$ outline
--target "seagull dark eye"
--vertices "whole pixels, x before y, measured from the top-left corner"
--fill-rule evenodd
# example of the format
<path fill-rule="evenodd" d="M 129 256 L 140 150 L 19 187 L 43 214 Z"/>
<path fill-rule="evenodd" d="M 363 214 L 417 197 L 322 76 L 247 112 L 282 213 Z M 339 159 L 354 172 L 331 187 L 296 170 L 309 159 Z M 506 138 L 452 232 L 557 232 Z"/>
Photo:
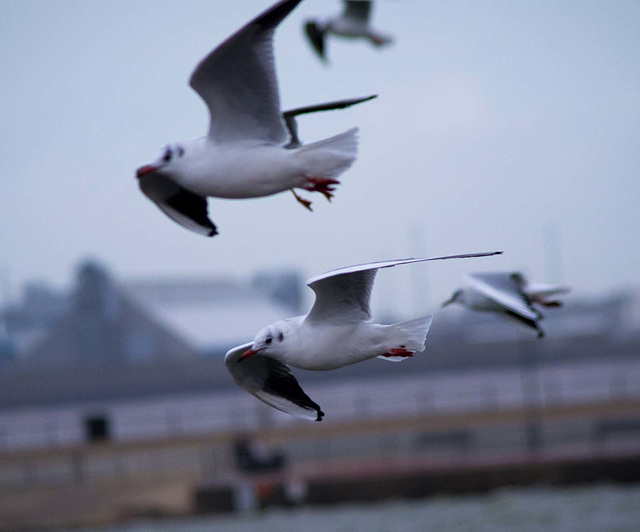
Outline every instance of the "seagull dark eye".
<path fill-rule="evenodd" d="M 284 339 L 284 335 L 281 331 L 278 336 L 278 339 L 281 343 Z"/>
<path fill-rule="evenodd" d="M 167 148 L 163 156 L 163 161 L 168 162 L 170 161 L 172 157 L 172 153 L 170 149 Z"/>
<path fill-rule="evenodd" d="M 178 146 L 178 156 L 181 157 L 184 155 L 185 151 L 183 147 L 182 146 Z"/>
<path fill-rule="evenodd" d="M 270 336 L 265 339 L 265 343 L 268 345 L 272 343 L 273 338 Z"/>

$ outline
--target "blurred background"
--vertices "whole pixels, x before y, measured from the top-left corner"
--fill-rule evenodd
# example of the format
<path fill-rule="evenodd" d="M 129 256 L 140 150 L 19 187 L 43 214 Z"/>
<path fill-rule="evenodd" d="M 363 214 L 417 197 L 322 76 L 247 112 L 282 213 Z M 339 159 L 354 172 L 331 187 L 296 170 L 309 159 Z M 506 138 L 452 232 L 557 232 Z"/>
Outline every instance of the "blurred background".
<path fill-rule="evenodd" d="M 0 523 L 1 530 L 114 524 L 180 531 L 217 522 L 225 531 L 258 526 L 284 530 L 286 521 L 308 529 L 416 530 L 425 521 L 456 530 L 637 530 L 640 516 L 631 501 L 640 492 L 640 279 L 638 145 L 640 134 L 640 5 L 635 1 L 490 2 L 391 0 L 375 2 L 372 25 L 396 39 L 387 49 L 330 37 L 327 67 L 315 57 L 301 30 L 306 19 L 339 13 L 340 1 L 305 0 L 276 31 L 275 48 L 282 109 L 371 94 L 380 98 L 347 110 L 303 117 L 298 121 L 302 140 L 313 141 L 360 126 L 360 157 L 345 175 L 332 204 L 314 197 L 314 214 L 304 210 L 287 194 L 250 201 L 210 200 L 210 214 L 222 233 L 210 241 L 171 222 L 137 190 L 134 169 L 154 158 L 162 144 L 205 134 L 206 109 L 186 83 L 193 67 L 208 51 L 269 4 L 265 0 L 209 1 L 1 0 L 0 41 L 3 192 L 0 201 Z M 425 353 L 393 366 L 375 360 L 327 373 L 295 371 L 303 388 L 327 413 L 323 423 L 310 423 L 278 413 L 236 387 L 222 364 L 226 349 L 251 340 L 260 328 L 275 320 L 307 312 L 313 300 L 304 280 L 332 268 L 368 260 L 499 250 L 505 255 L 484 259 L 415 265 L 379 272 L 373 303 L 377 321 L 398 321 L 427 312 L 436 312 Z M 497 317 L 439 305 L 459 286 L 465 272 L 521 270 L 529 279 L 572 286 L 564 308 L 545 310 L 543 342 Z"/>

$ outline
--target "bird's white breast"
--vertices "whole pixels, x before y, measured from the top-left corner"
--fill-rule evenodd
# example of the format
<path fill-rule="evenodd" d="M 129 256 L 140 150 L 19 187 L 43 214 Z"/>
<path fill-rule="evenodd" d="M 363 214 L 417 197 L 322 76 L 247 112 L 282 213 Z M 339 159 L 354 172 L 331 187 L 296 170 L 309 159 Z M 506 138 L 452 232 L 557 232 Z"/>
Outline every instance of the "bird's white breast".
<path fill-rule="evenodd" d="M 334 369 L 359 362 L 377 356 L 383 352 L 384 336 L 382 332 L 382 326 L 363 322 L 349 323 L 341 325 L 331 324 L 312 324 L 303 321 L 297 328 L 284 356 L 283 361 L 294 367 L 310 370 L 325 370 Z"/>
<path fill-rule="evenodd" d="M 293 155 L 296 150 L 287 150 L 279 146 L 258 146 L 248 143 L 239 143 L 217 144 L 208 141 L 192 152 L 192 156 L 184 164 L 175 179 L 183 186 L 200 195 L 234 199 L 240 199 L 266 196 L 287 190 L 295 186 L 301 186 L 304 181 L 298 160 Z"/>

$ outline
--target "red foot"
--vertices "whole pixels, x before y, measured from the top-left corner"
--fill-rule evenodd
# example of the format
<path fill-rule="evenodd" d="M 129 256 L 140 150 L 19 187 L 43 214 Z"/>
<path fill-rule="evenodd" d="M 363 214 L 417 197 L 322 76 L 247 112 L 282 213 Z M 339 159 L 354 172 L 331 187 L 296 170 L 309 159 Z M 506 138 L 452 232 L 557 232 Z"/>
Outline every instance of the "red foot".
<path fill-rule="evenodd" d="M 389 352 L 382 355 L 380 356 L 389 357 L 413 357 L 415 353 L 405 350 L 407 349 L 401 348 L 394 348 L 389 350 Z"/>
<path fill-rule="evenodd" d="M 311 208 L 312 202 L 303 198 L 296 193 L 294 189 L 291 189 L 292 192 L 296 200 L 307 209 L 313 213 L 313 209 Z"/>
<path fill-rule="evenodd" d="M 304 176 L 309 183 L 303 188 L 311 192 L 319 192 L 325 196 L 329 202 L 333 196 L 333 192 L 336 188 L 332 185 L 339 185 L 341 183 L 337 180 L 329 178 L 321 178 Z"/>

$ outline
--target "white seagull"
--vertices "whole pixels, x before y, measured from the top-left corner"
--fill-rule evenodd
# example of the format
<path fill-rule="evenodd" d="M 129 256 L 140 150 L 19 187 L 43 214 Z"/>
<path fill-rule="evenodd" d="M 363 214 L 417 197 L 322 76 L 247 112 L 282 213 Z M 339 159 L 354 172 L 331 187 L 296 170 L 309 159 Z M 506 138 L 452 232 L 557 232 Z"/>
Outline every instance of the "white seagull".
<path fill-rule="evenodd" d="M 501 253 L 501 251 L 430 258 L 413 258 L 369 263 L 333 270 L 308 280 L 307 284 L 315 293 L 315 302 L 309 314 L 278 321 L 262 329 L 252 342 L 231 349 L 225 356 L 225 365 L 238 385 L 264 402 L 286 413 L 307 419 L 321 421 L 324 414 L 319 405 L 306 395 L 291 372 L 290 366 L 307 370 L 331 370 L 376 357 L 390 361 L 400 361 L 424 350 L 426 338 L 432 319 L 431 315 L 392 325 L 373 324 L 370 306 L 370 298 L 377 270 L 410 263 L 458 258 L 482 257 Z"/>
<path fill-rule="evenodd" d="M 138 168 L 136 173 L 140 189 L 169 217 L 190 230 L 208 236 L 217 235 L 217 228 L 208 217 L 207 196 L 234 199 L 262 197 L 297 188 L 322 193 L 330 200 L 338 176 L 352 165 L 356 157 L 357 145 L 357 127 L 322 141 L 287 150 L 290 139 L 280 108 L 272 41 L 276 27 L 302 0 L 280 0 L 228 38 L 199 63 L 191 75 L 190 85 L 206 103 L 210 116 L 210 128 L 206 137 L 170 144 L 164 147 L 158 160 Z"/>
<path fill-rule="evenodd" d="M 443 306 L 456 302 L 477 311 L 493 312 L 521 323 L 536 330 L 540 338 L 544 337 L 544 332 L 538 322 L 544 318 L 539 310 L 535 308 L 534 303 L 547 307 L 557 307 L 562 305 L 561 301 L 555 298 L 555 296 L 569 292 L 569 288 L 564 286 L 556 285 L 532 284 L 527 282 L 524 276 L 518 272 L 493 272 L 471 274 L 466 276 L 464 286 L 454 292 L 451 298 L 443 303 Z"/>
<path fill-rule="evenodd" d="M 327 61 L 326 52 L 326 35 L 330 34 L 348 38 L 362 38 L 367 40 L 377 47 L 389 44 L 393 41 L 392 37 L 381 33 L 370 26 L 370 21 L 372 6 L 372 0 L 345 0 L 343 12 L 339 15 L 325 20 L 310 19 L 305 22 L 305 32 L 310 43 L 322 61 Z"/>

